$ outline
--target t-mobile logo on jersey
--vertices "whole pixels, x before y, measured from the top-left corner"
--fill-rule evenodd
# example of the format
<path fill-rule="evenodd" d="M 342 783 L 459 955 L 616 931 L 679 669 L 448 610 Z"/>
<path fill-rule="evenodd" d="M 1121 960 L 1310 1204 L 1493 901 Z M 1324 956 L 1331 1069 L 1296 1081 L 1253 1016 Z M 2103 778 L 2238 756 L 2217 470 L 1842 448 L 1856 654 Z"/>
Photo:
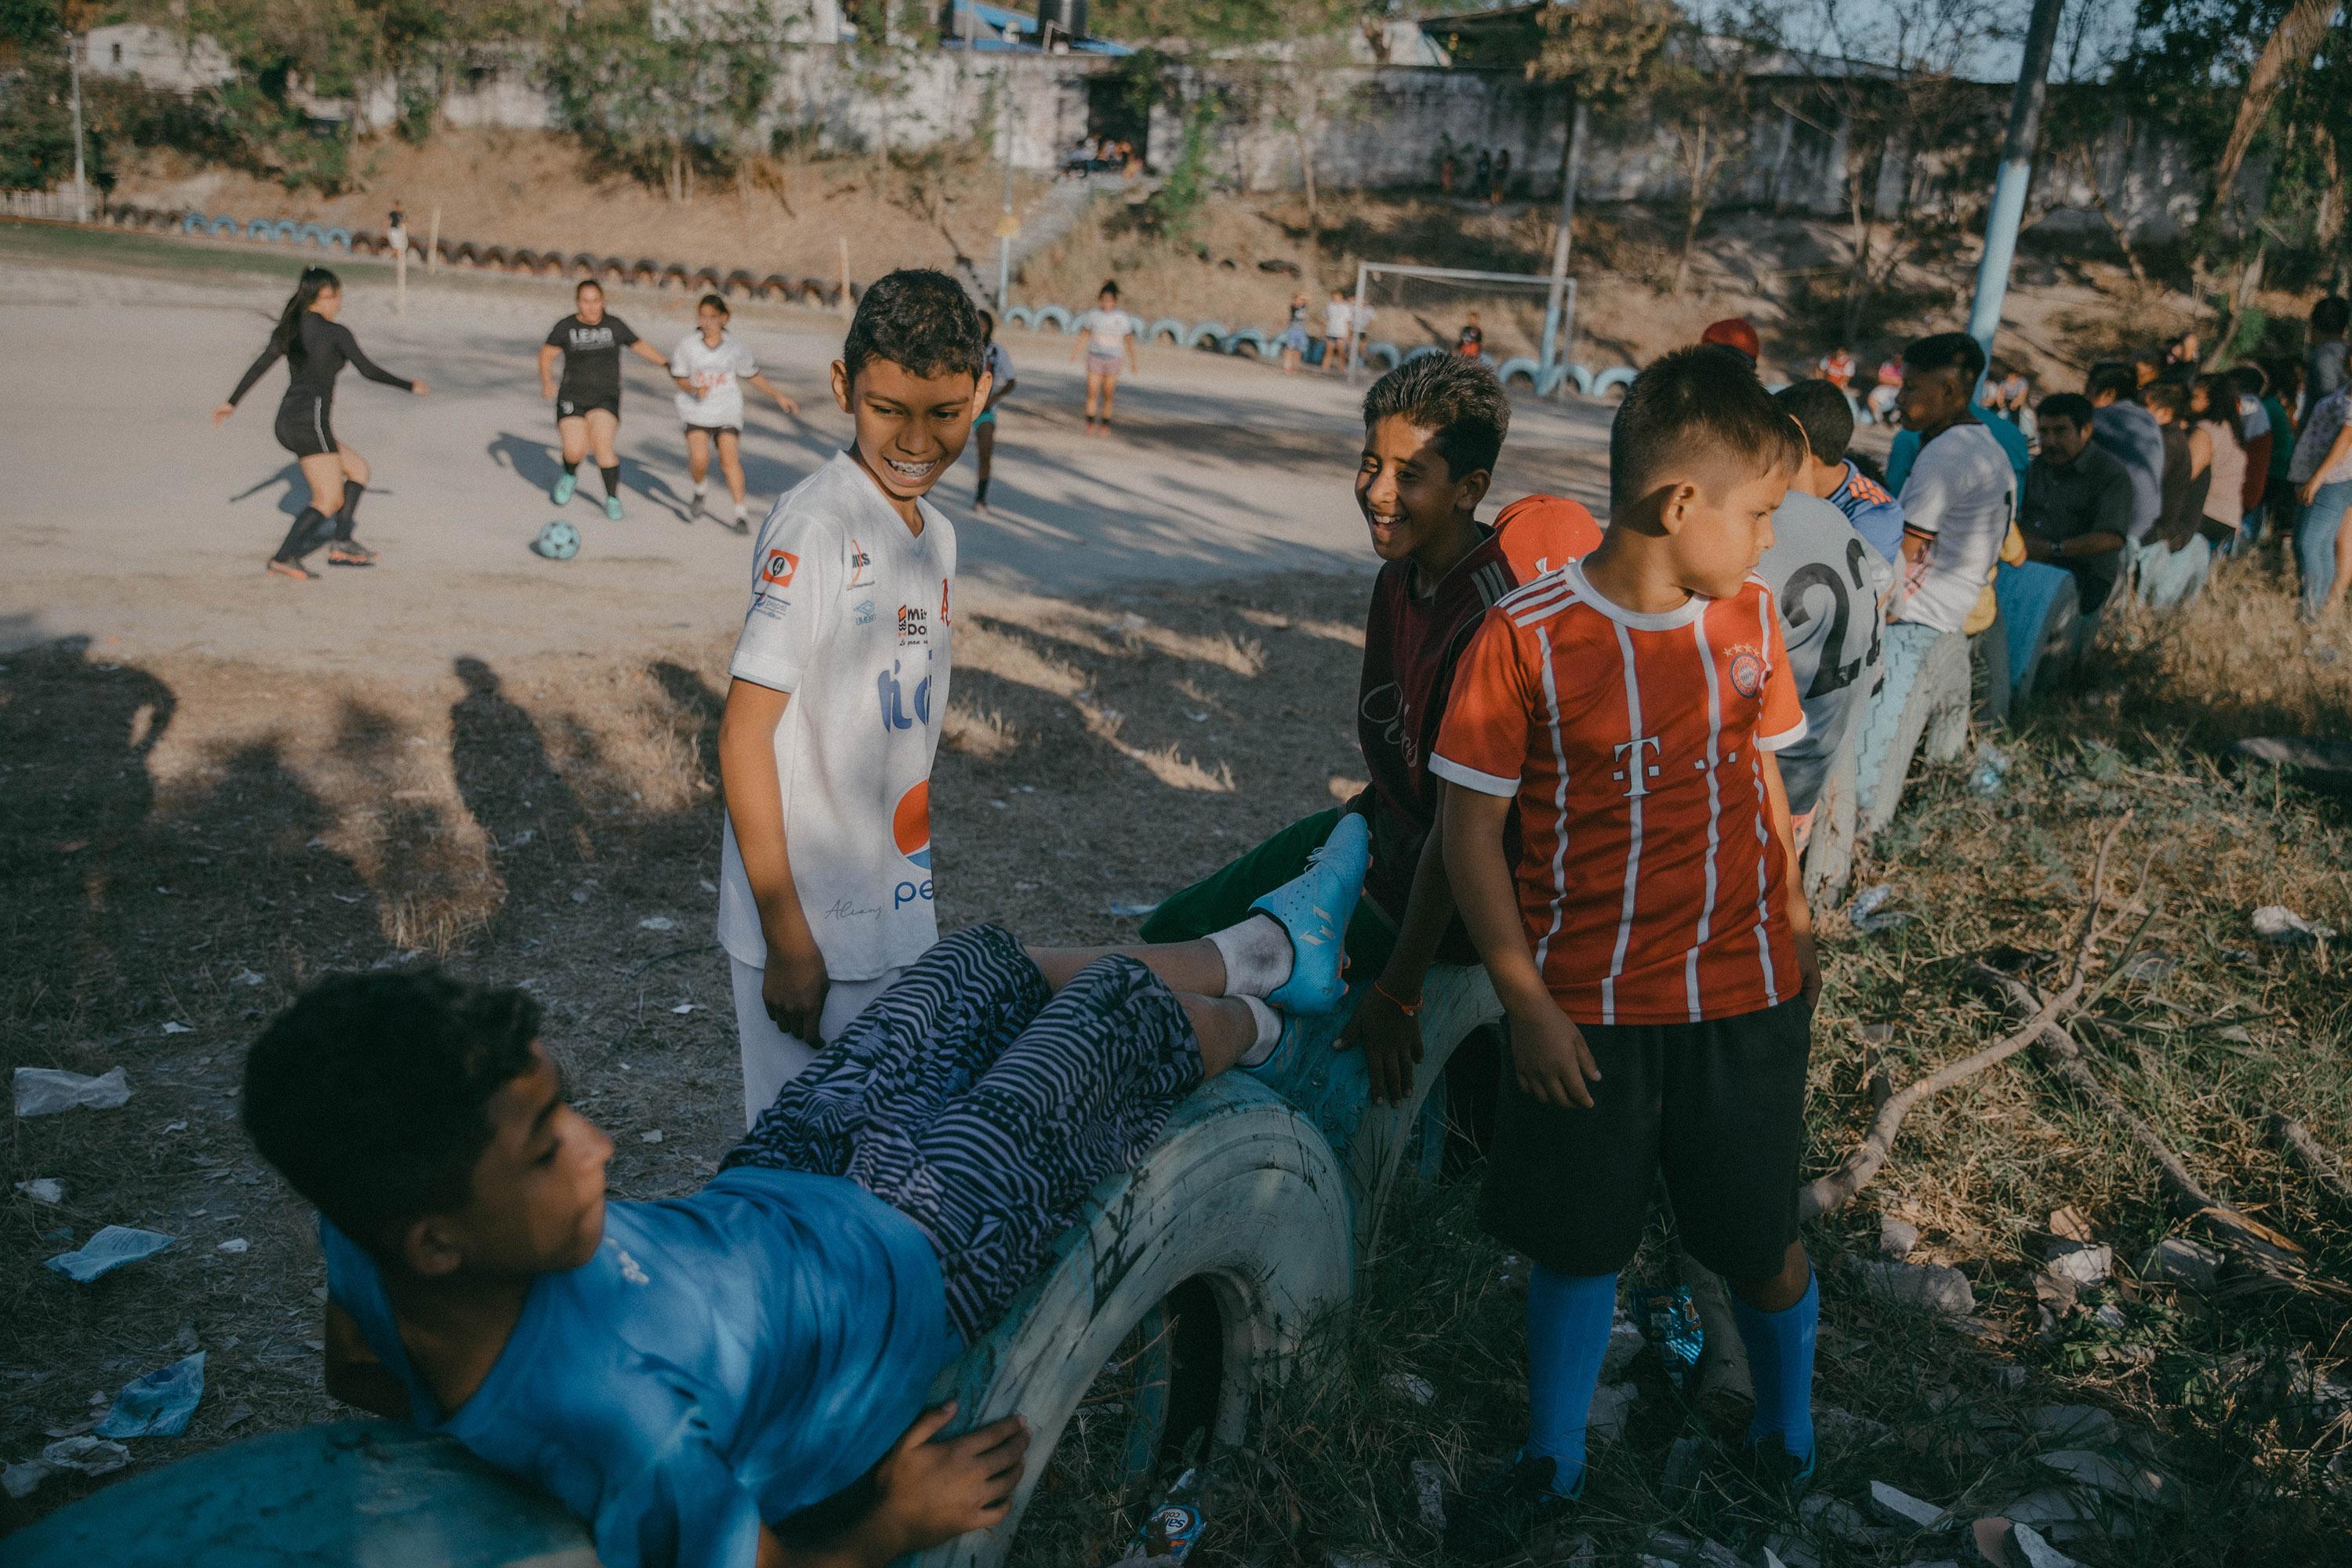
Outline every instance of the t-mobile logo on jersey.
<path fill-rule="evenodd" d="M 1613 746 L 1614 756 L 1624 766 L 1612 774 L 1612 778 L 1625 784 L 1624 795 L 1630 798 L 1640 798 L 1652 792 L 1647 782 L 1659 776 L 1660 765 L 1647 760 L 1657 753 L 1662 744 L 1660 737 L 1638 736 L 1633 741 Z"/>

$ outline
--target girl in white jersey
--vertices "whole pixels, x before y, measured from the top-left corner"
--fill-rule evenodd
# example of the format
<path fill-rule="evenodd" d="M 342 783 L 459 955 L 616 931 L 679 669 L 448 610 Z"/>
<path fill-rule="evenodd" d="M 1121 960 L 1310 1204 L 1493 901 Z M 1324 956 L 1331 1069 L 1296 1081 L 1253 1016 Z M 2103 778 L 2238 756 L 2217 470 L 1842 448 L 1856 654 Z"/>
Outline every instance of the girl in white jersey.
<path fill-rule="evenodd" d="M 680 388 L 675 402 L 685 429 L 695 517 L 705 513 L 708 472 L 712 447 L 716 445 L 721 471 L 733 502 L 732 530 L 739 534 L 749 533 L 745 477 L 740 456 L 740 437 L 746 409 L 741 386 L 746 382 L 772 396 L 785 415 L 797 417 L 799 405 L 761 374 L 749 348 L 729 335 L 726 328 L 731 311 L 721 295 L 705 294 L 697 308 L 698 330 L 681 340 L 670 357 L 667 367 Z"/>
<path fill-rule="evenodd" d="M 1073 351 L 1073 363 L 1083 351 L 1087 363 L 1086 418 L 1087 434 L 1109 434 L 1117 381 L 1122 368 L 1122 352 L 1127 370 L 1139 373 L 1133 319 L 1119 308 L 1119 288 L 1116 280 L 1106 280 L 1099 293 L 1097 308 L 1083 315 L 1076 324 L 1082 339 L 1081 349 Z"/>

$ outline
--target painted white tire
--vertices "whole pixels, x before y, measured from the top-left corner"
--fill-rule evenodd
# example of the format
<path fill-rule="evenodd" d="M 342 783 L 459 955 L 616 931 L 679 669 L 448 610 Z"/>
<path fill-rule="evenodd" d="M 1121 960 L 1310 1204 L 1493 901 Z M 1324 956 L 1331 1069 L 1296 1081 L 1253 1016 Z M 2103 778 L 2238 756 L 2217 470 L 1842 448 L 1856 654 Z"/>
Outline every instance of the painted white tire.
<path fill-rule="evenodd" d="M 1015 1300 L 1000 1329 L 971 1351 L 951 1374 L 961 1426 L 984 1424 L 1018 1410 L 1032 1426 L 1027 1467 L 1008 1520 L 993 1531 L 959 1538 L 913 1560 L 923 1568 L 994 1568 L 1005 1560 L 1033 1492 L 1080 1398 L 1133 1328 L 1179 1286 L 1202 1280 L 1217 1303 L 1222 1346 L 1213 1435 L 1223 1443 L 1243 1439 L 1253 1387 L 1298 1368 L 1311 1331 L 1330 1321 L 1350 1294 L 1351 1259 L 1347 1175 L 1315 1125 L 1246 1074 L 1234 1072 L 1186 1100 L 1139 1168 L 1097 1187 L 1079 1222 L 1063 1237 L 1047 1274 Z"/>
<path fill-rule="evenodd" d="M 1802 878 L 1807 900 L 1815 906 L 1840 900 L 1852 875 L 1858 823 L 1858 751 L 1861 725 L 1849 723 L 1843 742 L 1840 745 L 1816 799 L 1810 836 L 1803 853 Z"/>
<path fill-rule="evenodd" d="M 1864 711 L 1857 744 L 1858 838 L 1865 842 L 1885 829 L 1898 810 L 1912 760 L 1924 748 L 1931 758 L 1947 762 L 1958 756 L 1966 742 L 1971 696 L 1970 658 L 1967 637 L 1907 622 L 1888 627 L 1884 637 L 1885 679 Z"/>

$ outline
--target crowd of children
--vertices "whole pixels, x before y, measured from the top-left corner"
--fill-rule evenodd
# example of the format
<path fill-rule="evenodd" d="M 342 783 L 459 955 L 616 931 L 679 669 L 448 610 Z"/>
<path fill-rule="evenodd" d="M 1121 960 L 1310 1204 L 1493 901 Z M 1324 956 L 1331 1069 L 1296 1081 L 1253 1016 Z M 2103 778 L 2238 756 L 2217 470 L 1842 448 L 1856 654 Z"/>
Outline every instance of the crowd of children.
<path fill-rule="evenodd" d="M 1821 981 L 1798 858 L 1828 764 L 1874 686 L 1886 622 L 1979 630 L 1997 560 L 2029 553 L 2069 566 L 2093 610 L 2131 551 L 2236 543 L 2284 487 L 2305 524 L 2352 499 L 2341 301 L 2321 310 L 2297 441 L 2285 376 L 2095 371 L 2091 394 L 2042 400 L 2042 450 L 2023 474 L 1999 430 L 2025 394 L 1997 382 L 1982 405 L 1983 350 L 1958 332 L 1909 343 L 1896 403 L 1911 445 L 1892 484 L 1851 456 L 1853 365 L 1768 394 L 1752 326 L 1729 321 L 1643 371 L 1612 421 L 1608 527 L 1573 500 L 1530 495 L 1481 522 L 1510 423 L 1509 400 L 1475 352 L 1417 357 L 1368 391 L 1353 494 L 1376 557 L 1355 719 L 1369 784 L 1162 902 L 1127 949 L 1045 949 L 985 925 L 940 938 L 931 863 L 929 776 L 947 709 L 957 605 L 955 527 L 929 497 L 1012 382 L 990 322 L 946 275 L 910 269 L 865 291 L 830 380 L 855 432 L 843 451 L 776 503 L 759 530 L 719 738 L 723 796 L 719 934 L 733 976 L 748 1132 L 701 1193 L 660 1204 L 606 1201 L 607 1138 L 568 1103 L 530 998 L 424 972 L 331 977 L 270 1024 L 247 1062 L 244 1116 L 257 1146 L 321 1213 L 331 1393 L 453 1436 L 590 1521 L 605 1563 L 880 1563 L 1003 1520 L 1026 1458 L 1017 1419 L 943 1439 L 952 1411 L 922 1409 L 934 1378 L 1041 1268 L 1090 1188 L 1143 1157 L 1175 1102 L 1211 1076 L 1266 1064 L 1297 1016 L 1351 1007 L 1339 1043 L 1364 1051 L 1373 1099 L 1403 1101 L 1423 1052 L 1418 1015 L 1433 964 L 1483 964 L 1510 1021 L 1479 1221 L 1533 1264 L 1525 1323 L 1526 1440 L 1447 1501 L 1448 1549 L 1464 1562 L 1498 1562 L 1580 1506 L 1591 1408 L 1620 1290 L 1663 1177 L 1684 1249 L 1727 1281 L 1757 1401 L 1727 1483 L 1777 1510 L 1807 1487 L 1816 1454 L 1810 1395 L 1821 1298 L 1796 1223 L 1811 1027 Z M 1089 423 L 1104 426 L 1134 329 L 1110 285 L 1084 329 Z M 727 358 L 723 308 L 669 365 L 686 395 Z"/>

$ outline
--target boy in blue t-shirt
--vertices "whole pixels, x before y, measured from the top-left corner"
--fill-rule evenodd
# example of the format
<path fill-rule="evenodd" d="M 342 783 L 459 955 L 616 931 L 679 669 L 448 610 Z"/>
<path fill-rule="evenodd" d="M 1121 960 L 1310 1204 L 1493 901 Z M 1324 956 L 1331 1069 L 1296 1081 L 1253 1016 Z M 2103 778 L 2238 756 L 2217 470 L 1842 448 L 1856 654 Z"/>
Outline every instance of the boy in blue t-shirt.
<path fill-rule="evenodd" d="M 610 1138 L 569 1104 L 529 994 L 467 985 L 430 971 L 331 976 L 273 1021 L 247 1057 L 244 1123 L 259 1150 L 317 1209 L 328 1271 L 325 1384 L 338 1399 L 455 1437 L 489 1463 L 545 1489 L 589 1525 L 605 1568 L 880 1564 L 1004 1520 L 1021 1477 L 1027 1433 L 1017 1416 L 933 1443 L 953 1410 L 922 1411 L 932 1380 L 1039 1271 L 1097 1183 L 1141 1160 L 1178 1101 L 1206 1079 L 1271 1056 L 1283 1025 L 1263 998 L 1298 971 L 1310 988 L 1336 984 L 1339 930 L 1317 911 L 1354 906 L 1369 858 L 1360 826 L 1248 919 L 1255 958 L 1244 974 L 1227 964 L 1235 933 L 1129 951 L 1028 949 L 999 927 L 971 927 L 934 946 L 782 1091 L 703 1190 L 681 1200 L 607 1202 Z"/>
<path fill-rule="evenodd" d="M 1791 486 L 1827 500 L 1843 513 L 1853 528 L 1890 566 L 1899 561 L 1904 517 L 1902 505 L 1889 489 L 1868 477 L 1847 455 L 1854 427 L 1851 405 L 1845 394 L 1825 378 L 1797 383 L 1775 394 L 1775 400 L 1802 429 L 1810 449 Z"/>

